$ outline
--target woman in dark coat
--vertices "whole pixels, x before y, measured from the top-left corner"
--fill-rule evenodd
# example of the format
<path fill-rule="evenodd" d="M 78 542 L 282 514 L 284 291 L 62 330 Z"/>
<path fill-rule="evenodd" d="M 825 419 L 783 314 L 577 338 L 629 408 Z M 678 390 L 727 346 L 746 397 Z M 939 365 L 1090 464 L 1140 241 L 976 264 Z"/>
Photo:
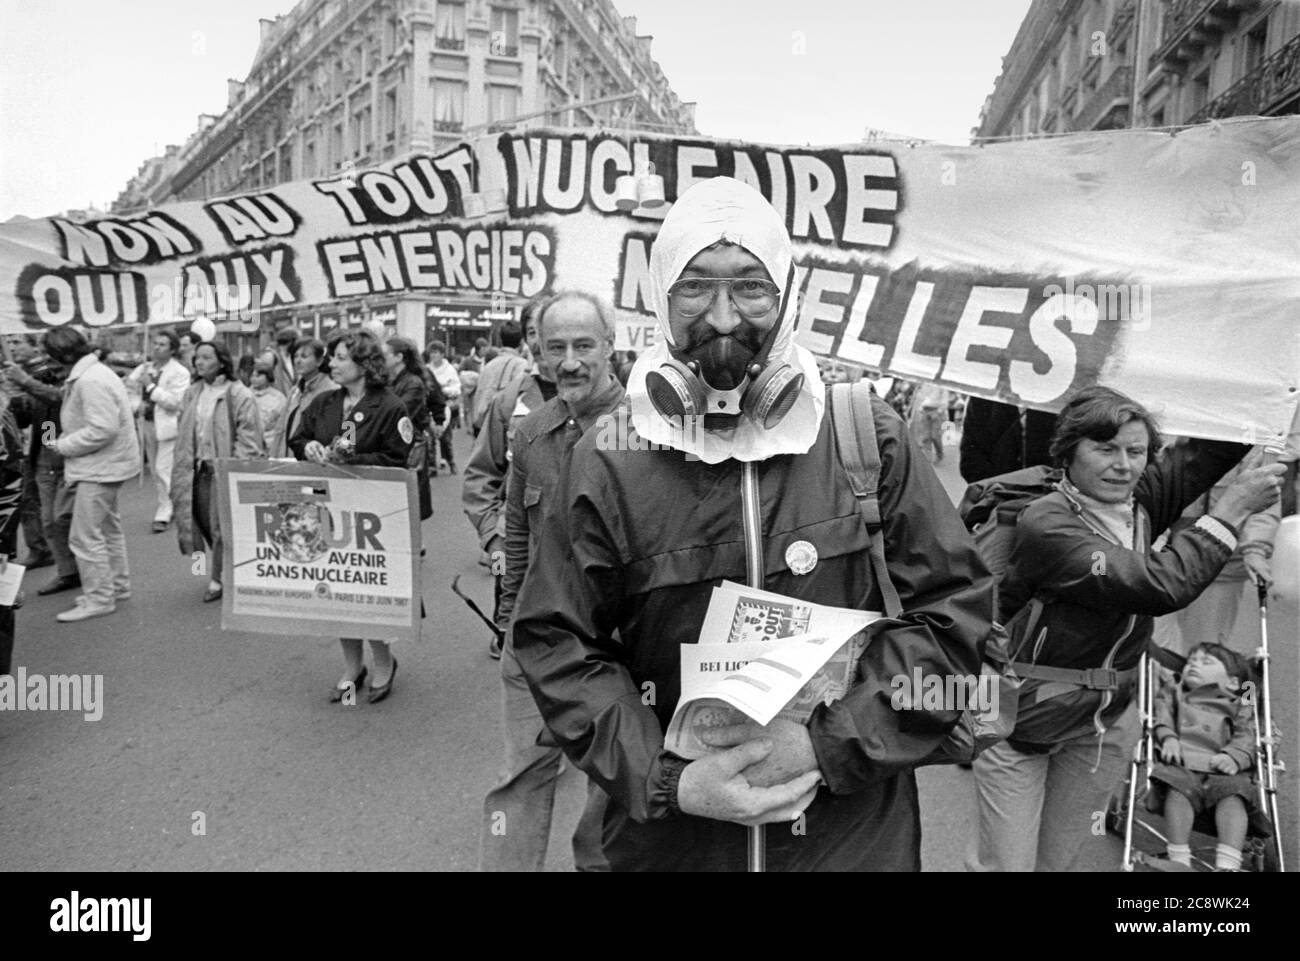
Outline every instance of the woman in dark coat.
<path fill-rule="evenodd" d="M 421 520 L 428 519 L 432 514 L 427 457 L 427 437 L 431 418 L 428 403 L 428 381 L 432 380 L 420 362 L 418 350 L 412 341 L 401 337 L 392 337 L 381 346 L 389 378 L 389 389 L 402 401 L 415 429 L 415 439 L 412 445 L 412 456 L 407 465 L 417 468 L 417 487 L 419 491 Z"/>
<path fill-rule="evenodd" d="M 330 341 L 331 376 L 340 389 L 320 395 L 306 408 L 288 445 L 296 458 L 319 464 L 334 463 L 405 468 L 415 431 L 402 402 L 388 389 L 386 365 L 378 342 L 366 331 L 339 334 Z M 332 702 L 342 701 L 348 691 L 360 686 L 366 676 L 361 638 L 341 638 L 346 665 L 345 674 L 329 695 Z M 372 639 L 370 643 L 376 675 L 372 678 L 368 698 L 371 703 L 383 700 L 390 693 L 397 666 L 386 641 Z"/>
<path fill-rule="evenodd" d="M 1151 635 L 1153 616 L 1170 613 L 1191 603 L 1215 578 L 1236 548 L 1236 535 L 1244 519 L 1278 499 L 1281 465 L 1246 472 L 1221 496 L 1213 512 L 1170 537 L 1164 549 L 1153 552 L 1150 544 L 1250 449 L 1228 442 L 1197 442 L 1156 457 L 1160 439 L 1153 418 L 1143 407 L 1117 391 L 1097 385 L 1080 391 L 1061 411 L 1051 445 L 1051 458 L 1065 473 L 1055 490 L 1033 502 L 1020 514 L 999 601 L 1015 650 L 1022 638 L 1029 639 L 1014 657 L 1017 674 L 1024 679 L 1011 738 L 983 752 L 973 764 L 977 793 L 978 833 L 967 865 L 973 869 L 1004 871 L 1072 871 L 1094 823 L 1093 812 L 1104 811 L 1139 736 L 1134 698 L 1138 663 Z"/>

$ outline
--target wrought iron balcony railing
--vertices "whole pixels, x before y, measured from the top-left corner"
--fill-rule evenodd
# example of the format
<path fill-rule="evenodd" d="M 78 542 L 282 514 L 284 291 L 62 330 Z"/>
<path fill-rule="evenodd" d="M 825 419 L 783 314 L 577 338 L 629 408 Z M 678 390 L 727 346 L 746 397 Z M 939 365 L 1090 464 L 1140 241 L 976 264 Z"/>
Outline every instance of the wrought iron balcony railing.
<path fill-rule="evenodd" d="M 1300 35 L 1298 35 L 1240 79 L 1219 96 L 1209 102 L 1185 122 L 1192 123 L 1241 115 L 1270 115 L 1289 100 L 1300 94 Z"/>

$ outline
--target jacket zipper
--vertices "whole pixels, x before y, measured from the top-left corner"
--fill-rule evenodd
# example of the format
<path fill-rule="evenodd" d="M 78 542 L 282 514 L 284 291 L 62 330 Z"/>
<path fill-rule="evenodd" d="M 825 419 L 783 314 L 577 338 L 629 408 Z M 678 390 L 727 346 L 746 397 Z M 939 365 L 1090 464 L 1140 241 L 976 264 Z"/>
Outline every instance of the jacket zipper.
<path fill-rule="evenodd" d="M 1094 774 L 1100 767 L 1102 748 L 1102 742 L 1106 729 L 1105 725 L 1101 723 L 1101 715 L 1113 700 L 1115 693 L 1118 689 L 1118 684 L 1114 690 L 1109 689 L 1104 692 L 1100 703 L 1093 717 L 1094 724 L 1098 737 L 1098 748 L 1097 759 L 1093 769 Z M 1102 669 L 1110 669 L 1119 650 L 1123 644 L 1132 633 L 1136 625 L 1137 614 L 1130 614 L 1126 629 L 1112 647 L 1103 662 Z M 1134 534 L 1134 549 L 1140 549 L 1144 554 L 1148 547 L 1145 529 L 1144 513 L 1138 506 L 1134 512 L 1135 529 Z"/>

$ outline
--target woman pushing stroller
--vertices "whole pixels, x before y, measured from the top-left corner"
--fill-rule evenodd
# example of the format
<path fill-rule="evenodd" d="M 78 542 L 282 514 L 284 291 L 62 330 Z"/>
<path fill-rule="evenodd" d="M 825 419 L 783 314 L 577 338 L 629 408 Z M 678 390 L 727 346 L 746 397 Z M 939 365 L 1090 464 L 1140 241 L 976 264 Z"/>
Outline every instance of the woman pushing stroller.
<path fill-rule="evenodd" d="M 1024 678 L 1016 724 L 1010 738 L 982 753 L 974 764 L 979 816 L 978 834 L 967 863 L 973 870 L 1058 871 L 1071 870 L 1105 810 L 1140 735 L 1135 694 L 1138 664 L 1151 636 L 1153 617 L 1186 607 L 1216 576 L 1236 548 L 1240 524 L 1278 499 L 1283 469 L 1279 464 L 1248 470 L 1220 497 L 1213 511 L 1172 536 L 1163 550 L 1151 550 L 1152 539 L 1249 451 L 1246 445 L 1199 441 L 1158 460 L 1159 436 L 1153 417 L 1139 404 L 1110 388 L 1091 387 L 1078 392 L 1060 413 L 1051 446 L 1051 457 L 1064 473 L 1056 487 L 1020 513 L 1007 571 L 1000 586 L 1000 609 L 1012 639 L 1016 672 Z"/>

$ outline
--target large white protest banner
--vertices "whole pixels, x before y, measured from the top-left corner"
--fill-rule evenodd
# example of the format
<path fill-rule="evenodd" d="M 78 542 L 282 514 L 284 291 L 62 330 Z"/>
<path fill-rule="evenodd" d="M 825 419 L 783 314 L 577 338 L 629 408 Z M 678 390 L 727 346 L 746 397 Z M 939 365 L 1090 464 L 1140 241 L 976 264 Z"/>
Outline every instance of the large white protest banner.
<path fill-rule="evenodd" d="M 307 634 L 394 640 L 419 639 L 420 625 L 418 500 L 413 473 L 402 469 L 223 459 L 218 461 L 217 488 L 224 541 L 226 581 L 222 615 L 222 629 L 281 634 Z"/>
<path fill-rule="evenodd" d="M 908 378 L 936 380 L 965 392 L 1053 410 L 1079 385 L 1105 382 L 1148 403 L 1171 432 L 1262 443 L 1280 442 L 1300 393 L 1300 117 L 1238 120 L 1171 132 L 1111 131 L 969 147 L 872 143 L 837 147 L 778 147 L 731 141 L 575 130 L 524 130 L 465 143 L 435 156 L 410 156 L 375 169 L 83 223 L 52 219 L 0 225 L 0 332 L 31 331 L 73 322 L 95 327 L 238 315 L 367 295 L 493 294 L 527 298 L 564 288 L 585 289 L 609 297 L 620 315 L 619 347 L 640 350 L 654 333 L 646 292 L 649 252 L 659 223 L 673 200 L 696 181 L 721 174 L 754 184 L 784 216 L 796 246 L 799 341 L 815 352 Z M 617 177 L 651 163 L 664 178 L 667 206 L 621 210 L 616 201 Z"/>

